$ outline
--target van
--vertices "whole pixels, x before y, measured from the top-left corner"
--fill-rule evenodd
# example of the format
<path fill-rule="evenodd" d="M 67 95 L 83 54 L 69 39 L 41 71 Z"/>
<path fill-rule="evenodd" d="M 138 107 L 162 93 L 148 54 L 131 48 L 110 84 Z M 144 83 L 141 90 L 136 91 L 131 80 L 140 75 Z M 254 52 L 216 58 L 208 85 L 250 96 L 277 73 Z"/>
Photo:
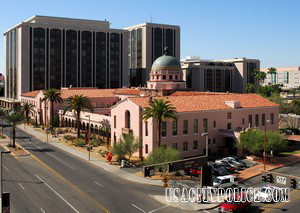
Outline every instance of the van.
<path fill-rule="evenodd" d="M 235 187 L 239 185 L 237 177 L 236 177 L 232 175 L 228 175 L 224 176 L 220 176 L 216 177 L 213 181 L 213 187 L 220 188 L 222 188 Z"/>

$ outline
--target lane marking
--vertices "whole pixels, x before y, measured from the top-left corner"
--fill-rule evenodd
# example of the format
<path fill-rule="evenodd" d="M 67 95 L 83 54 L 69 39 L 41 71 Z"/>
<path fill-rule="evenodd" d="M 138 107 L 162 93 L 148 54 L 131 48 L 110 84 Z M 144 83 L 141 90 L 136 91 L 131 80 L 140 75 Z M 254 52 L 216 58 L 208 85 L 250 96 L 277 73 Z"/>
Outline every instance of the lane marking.
<path fill-rule="evenodd" d="M 170 205 L 167 205 L 163 206 L 159 208 L 153 210 L 147 213 L 153 213 L 162 209 L 169 206 Z M 205 210 L 204 209 L 204 211 L 205 211 Z M 207 212 L 207 211 L 206 210 L 206 212 Z"/>
<path fill-rule="evenodd" d="M 73 170 L 75 170 L 73 167 L 66 163 L 62 160 L 58 158 L 50 153 L 46 153 L 48 154 L 55 158 L 56 159 L 64 164 L 69 167 Z"/>
<path fill-rule="evenodd" d="M 42 179 L 37 175 L 34 175 L 39 179 L 50 189 L 59 197 L 67 204 L 76 212 L 79 213 L 79 211 L 75 208 L 66 200 L 57 192 L 49 185 Z"/>
<path fill-rule="evenodd" d="M 64 182 L 72 188 L 78 192 L 85 198 L 93 203 L 99 208 L 103 210 L 104 212 L 109 213 L 111 212 L 106 208 L 97 202 L 96 200 L 86 193 L 82 191 L 77 187 L 69 181 L 64 177 L 57 172 L 46 164 L 41 160 L 38 158 L 33 154 L 27 150 L 22 146 L 18 143 L 15 143 L 18 145 L 28 153 L 31 158 L 32 158 L 46 168 L 51 172 L 61 179 L 62 179 L 63 183 Z"/>
<path fill-rule="evenodd" d="M 146 213 L 147 212 L 143 210 L 137 206 L 133 204 L 131 204 L 131 205 L 142 212 Z"/>
<path fill-rule="evenodd" d="M 46 213 L 41 207 L 40 210 L 44 213 Z"/>
<path fill-rule="evenodd" d="M 18 183 L 23 190 L 25 190 L 25 189 L 22 185 L 21 183 Z"/>
<path fill-rule="evenodd" d="M 94 181 L 96 184 L 102 187 L 105 187 L 103 185 L 95 181 Z"/>
<path fill-rule="evenodd" d="M 5 165 L 4 167 L 8 172 L 9 170 Z"/>

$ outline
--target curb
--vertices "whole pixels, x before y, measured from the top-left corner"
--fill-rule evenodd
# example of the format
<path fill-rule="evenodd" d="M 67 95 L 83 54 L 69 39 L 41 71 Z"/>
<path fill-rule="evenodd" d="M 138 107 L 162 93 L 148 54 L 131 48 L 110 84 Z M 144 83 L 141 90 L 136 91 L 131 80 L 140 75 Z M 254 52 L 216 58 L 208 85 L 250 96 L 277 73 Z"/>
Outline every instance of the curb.
<path fill-rule="evenodd" d="M 6 151 L 10 151 L 10 154 L 15 157 L 29 156 L 30 154 L 30 153 L 18 144 L 16 143 L 21 149 L 27 153 L 28 154 L 16 154 L 12 151 L 9 149 L 8 148 L 6 145 L 1 145 Z"/>

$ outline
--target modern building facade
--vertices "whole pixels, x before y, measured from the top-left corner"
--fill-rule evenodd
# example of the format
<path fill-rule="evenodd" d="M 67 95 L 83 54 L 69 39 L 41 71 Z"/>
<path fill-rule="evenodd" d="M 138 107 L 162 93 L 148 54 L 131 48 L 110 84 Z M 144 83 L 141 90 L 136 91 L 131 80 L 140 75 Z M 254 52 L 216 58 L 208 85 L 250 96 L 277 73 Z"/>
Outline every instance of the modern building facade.
<path fill-rule="evenodd" d="M 247 84 L 251 83 L 257 85 L 257 83 L 254 78 L 253 72 L 260 69 L 260 61 L 257 59 L 237 58 L 225 60 L 210 60 L 200 59 L 200 57 L 188 57 L 185 59 L 181 60 L 182 69 L 186 83 L 187 88 L 192 90 L 199 91 L 222 92 L 242 93 L 246 93 Z"/>
<path fill-rule="evenodd" d="M 300 67 L 298 66 L 292 66 L 290 67 L 277 67 L 276 70 L 276 74 L 271 75 L 271 74 L 268 73 L 268 68 L 262 68 L 261 70 L 262 72 L 266 72 L 266 78 L 263 83 L 263 85 L 274 84 L 282 84 L 284 89 L 288 89 L 297 88 L 300 86 Z"/>
<path fill-rule="evenodd" d="M 180 27 L 175 25 L 170 25 L 150 23 L 145 23 L 125 28 L 124 29 L 129 31 L 129 56 L 130 82 L 130 86 L 145 86 L 150 74 L 151 67 L 153 63 L 156 59 L 164 54 L 164 48 L 167 47 L 169 52 L 169 55 L 175 57 L 178 61 L 180 58 Z"/>
<path fill-rule="evenodd" d="M 100 21 L 76 19 L 41 16 L 33 16 L 33 17 L 15 26 L 4 33 L 5 45 L 5 57 L 6 97 L 20 100 L 21 93 L 52 88 L 73 87 L 118 88 L 128 84 L 128 31 L 119 29 L 111 29 L 109 21 Z"/>

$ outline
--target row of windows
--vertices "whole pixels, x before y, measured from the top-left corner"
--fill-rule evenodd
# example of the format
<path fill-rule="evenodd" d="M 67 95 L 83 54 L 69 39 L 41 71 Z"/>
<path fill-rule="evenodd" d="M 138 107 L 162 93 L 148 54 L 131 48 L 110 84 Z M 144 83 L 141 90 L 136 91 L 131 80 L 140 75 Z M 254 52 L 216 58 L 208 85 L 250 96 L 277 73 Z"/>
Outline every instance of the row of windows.
<path fill-rule="evenodd" d="M 183 129 L 182 134 L 185 135 L 189 134 L 189 121 L 187 120 L 183 120 Z M 161 127 L 161 136 L 166 138 L 167 134 L 167 122 L 162 122 Z M 172 126 L 172 135 L 175 136 L 178 134 L 178 121 L 173 121 Z M 199 123 L 198 119 L 194 119 L 193 122 L 193 133 L 197 134 L 198 132 L 199 134 Z M 208 120 L 209 119 L 205 118 L 202 120 L 203 132 L 207 132 L 208 130 Z M 260 118 L 259 114 L 255 114 L 255 125 L 256 127 L 260 126 Z M 247 125 L 251 127 L 253 127 L 253 115 L 248 115 L 248 121 Z M 261 126 L 265 126 L 266 120 L 266 114 L 261 114 Z M 271 125 L 274 125 L 274 113 L 270 113 L 270 119 L 269 121 Z M 145 122 L 145 136 L 148 136 L 149 133 L 148 128 L 148 122 Z M 231 123 L 227 123 L 227 130 L 232 130 L 232 125 Z M 231 113 L 227 113 L 227 119 L 232 119 L 232 115 Z M 245 127 L 245 120 L 243 117 L 242 122 L 243 127 Z M 213 124 L 213 128 L 216 128 L 216 122 L 214 119 Z"/>
<path fill-rule="evenodd" d="M 196 149 L 197 151 L 199 147 L 199 143 L 198 140 L 194 140 L 192 144 L 192 150 L 196 151 Z M 183 142 L 183 144 L 182 151 L 184 152 L 189 151 L 189 143 L 187 141 Z M 177 150 L 178 150 L 178 143 L 173 143 L 172 145 L 172 149 L 173 148 Z M 148 146 L 146 143 L 145 149 L 145 153 L 148 154 Z M 216 143 L 216 138 L 213 138 L 213 145 L 217 144 Z M 208 145 L 210 145 L 211 141 L 210 143 L 210 139 L 208 139 Z M 165 144 L 164 146 L 166 146 Z"/>

